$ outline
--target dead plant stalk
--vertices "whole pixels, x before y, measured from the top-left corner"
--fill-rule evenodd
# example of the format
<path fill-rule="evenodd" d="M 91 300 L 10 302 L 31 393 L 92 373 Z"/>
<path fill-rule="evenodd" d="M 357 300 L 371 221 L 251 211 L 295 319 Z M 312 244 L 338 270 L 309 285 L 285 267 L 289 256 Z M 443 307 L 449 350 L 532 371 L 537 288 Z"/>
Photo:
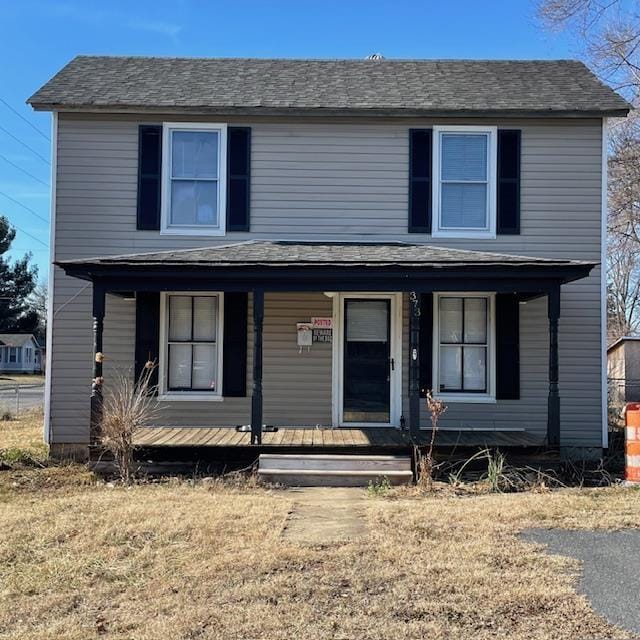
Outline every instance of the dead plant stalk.
<path fill-rule="evenodd" d="M 136 434 L 140 428 L 150 423 L 158 414 L 158 406 L 154 396 L 155 387 L 150 382 L 155 367 L 154 363 L 148 362 L 137 382 L 131 375 L 120 372 L 116 374 L 104 402 L 102 419 L 101 440 L 103 447 L 113 455 L 115 465 L 121 480 L 124 484 L 130 484 L 135 474 L 134 458 Z"/>

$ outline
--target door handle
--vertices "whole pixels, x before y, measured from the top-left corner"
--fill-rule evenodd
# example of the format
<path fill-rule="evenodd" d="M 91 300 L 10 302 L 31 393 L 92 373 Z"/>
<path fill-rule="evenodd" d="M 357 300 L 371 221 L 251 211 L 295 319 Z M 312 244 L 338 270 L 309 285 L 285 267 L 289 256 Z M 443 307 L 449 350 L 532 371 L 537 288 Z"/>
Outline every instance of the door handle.
<path fill-rule="evenodd" d="M 394 358 L 390 358 L 391 371 L 394 371 L 395 369 L 395 362 Z"/>

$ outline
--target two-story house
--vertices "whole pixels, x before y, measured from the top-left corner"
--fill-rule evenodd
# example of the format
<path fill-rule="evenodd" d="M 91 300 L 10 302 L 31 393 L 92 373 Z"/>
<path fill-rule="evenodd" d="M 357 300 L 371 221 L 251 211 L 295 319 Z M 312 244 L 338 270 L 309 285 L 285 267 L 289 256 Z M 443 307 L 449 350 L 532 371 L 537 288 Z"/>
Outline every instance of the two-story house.
<path fill-rule="evenodd" d="M 99 411 L 91 412 L 90 387 L 94 381 L 94 410 L 117 369 L 137 376 L 148 361 L 155 362 L 161 418 L 155 426 L 177 445 L 196 433 L 202 447 L 222 442 L 219 428 L 228 428 L 234 443 L 265 443 L 264 424 L 281 428 L 275 441 L 285 445 L 287 427 L 333 428 L 334 440 L 357 432 L 419 435 L 430 424 L 422 394 L 430 388 L 449 405 L 440 427 L 456 439 L 472 433 L 486 441 L 555 447 L 570 456 L 595 457 L 606 447 L 604 238 L 607 118 L 625 116 L 630 106 L 577 61 L 519 61 L 186 59 L 82 56 L 73 60 L 28 100 L 35 109 L 53 111 L 53 188 L 46 437 L 55 454 L 65 450 L 82 456 L 99 436 Z M 237 432 L 237 425 L 251 425 L 251 432 Z"/>

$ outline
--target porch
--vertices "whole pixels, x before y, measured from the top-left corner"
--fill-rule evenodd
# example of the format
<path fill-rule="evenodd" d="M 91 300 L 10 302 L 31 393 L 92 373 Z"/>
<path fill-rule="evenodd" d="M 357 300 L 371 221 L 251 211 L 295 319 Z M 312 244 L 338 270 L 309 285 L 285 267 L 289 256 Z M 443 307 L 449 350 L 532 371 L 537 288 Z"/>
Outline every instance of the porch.
<path fill-rule="evenodd" d="M 316 449 L 363 450 L 371 451 L 377 448 L 407 450 L 415 444 L 422 446 L 429 444 L 431 432 L 423 429 L 413 437 L 409 431 L 382 427 L 334 428 L 277 427 L 279 428 L 262 432 L 261 447 L 267 450 Z M 228 427 L 190 427 L 158 426 L 142 428 L 136 435 L 135 444 L 140 447 L 152 449 L 163 448 L 218 448 L 251 446 L 251 433 Z M 440 448 L 473 447 L 507 448 L 520 447 L 542 447 L 545 443 L 544 439 L 518 431 L 458 431 L 442 430 L 436 433 L 436 445 Z"/>
<path fill-rule="evenodd" d="M 183 450 L 237 449 L 246 447 L 298 449 L 405 449 L 426 439 L 429 422 L 420 393 L 436 384 L 430 378 L 436 350 L 433 302 L 442 291 L 450 296 L 501 297 L 509 302 L 495 317 L 496 341 L 503 345 L 494 355 L 495 388 L 466 398 L 475 407 L 469 420 L 455 420 L 461 428 L 439 432 L 437 446 L 546 446 L 557 449 L 561 444 L 560 393 L 558 366 L 558 326 L 562 285 L 586 276 L 594 265 L 580 261 L 534 258 L 402 243 L 380 244 L 265 242 L 254 241 L 209 248 L 70 261 L 58 264 L 70 275 L 93 282 L 94 358 L 91 435 L 93 444 L 99 444 L 103 397 L 104 329 L 107 295 L 136 300 L 135 343 L 135 368 L 138 375 L 148 361 L 162 361 L 162 348 L 167 349 L 166 326 L 162 334 L 159 310 L 169 293 L 204 297 L 215 291 L 240 313 L 229 322 L 225 315 L 225 334 L 212 339 L 225 353 L 243 343 L 244 350 L 220 367 L 221 375 L 216 380 L 217 399 L 200 392 L 195 398 L 180 398 L 172 393 L 158 398 L 186 407 L 182 399 L 197 399 L 202 409 L 197 422 L 168 422 L 142 432 L 140 445 L 168 456 Z M 327 400 L 334 417 L 315 429 L 306 423 L 293 422 L 286 404 L 293 400 L 304 409 L 305 395 L 299 390 L 287 396 L 287 386 L 280 388 L 282 414 L 290 418 L 273 420 L 265 410 L 265 388 L 269 390 L 269 372 L 265 381 L 265 299 L 284 292 L 298 295 L 311 293 L 343 301 L 357 298 L 390 299 L 389 305 L 376 305 L 383 317 L 394 317 L 394 295 L 404 309 L 396 323 L 404 333 L 385 354 L 390 398 L 384 409 L 390 414 L 382 421 L 380 412 L 364 408 L 378 425 L 359 424 L 358 410 L 351 411 L 346 425 L 340 390 Z M 529 433 L 512 413 L 520 406 L 519 323 L 520 305 L 543 299 L 548 320 L 548 389 L 523 405 L 520 414 L 525 416 L 529 406 L 546 407 L 544 432 Z M 344 347 L 343 305 L 332 317 L 339 320 L 326 364 L 329 372 L 345 372 L 340 350 Z M 394 341 L 393 325 L 385 325 L 390 345 Z M 250 425 L 250 432 L 236 432 L 235 424 Z M 263 426 L 271 421 L 279 430 L 264 431 Z M 249 403 L 235 402 L 233 396 L 245 398 Z M 233 381 L 232 394 L 223 389 Z"/>

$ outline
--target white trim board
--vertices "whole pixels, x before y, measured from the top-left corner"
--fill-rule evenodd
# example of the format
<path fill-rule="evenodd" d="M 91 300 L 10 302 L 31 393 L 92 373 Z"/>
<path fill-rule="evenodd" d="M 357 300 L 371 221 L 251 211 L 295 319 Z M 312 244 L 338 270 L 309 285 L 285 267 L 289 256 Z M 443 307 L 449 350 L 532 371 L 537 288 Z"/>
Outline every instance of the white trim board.
<path fill-rule="evenodd" d="M 602 448 L 608 448 L 608 393 L 607 360 L 607 281 L 606 276 L 607 254 L 608 180 L 608 119 L 603 117 L 602 122 L 601 195 L 601 257 L 600 266 L 601 310 L 601 408 L 602 430 Z"/>
<path fill-rule="evenodd" d="M 50 246 L 48 280 L 47 318 L 45 362 L 45 391 L 43 436 L 46 443 L 51 444 L 53 440 L 53 432 L 51 426 L 52 365 L 53 347 L 53 327 L 54 317 L 55 241 L 57 173 L 58 114 L 55 110 L 52 114 L 51 135 L 51 168 L 50 187 L 51 191 L 50 214 L 50 227 L 49 240 Z"/>
<path fill-rule="evenodd" d="M 332 423 L 334 427 L 381 427 L 399 427 L 402 411 L 402 371 L 403 367 L 402 350 L 403 294 L 398 292 L 382 293 L 375 293 L 345 292 L 333 294 L 333 326 L 332 365 Z M 390 423 L 374 423 L 352 422 L 345 423 L 342 419 L 343 407 L 343 381 L 344 301 L 351 298 L 364 299 L 389 299 L 391 303 L 390 318 L 390 353 L 396 364 L 390 376 Z"/>

